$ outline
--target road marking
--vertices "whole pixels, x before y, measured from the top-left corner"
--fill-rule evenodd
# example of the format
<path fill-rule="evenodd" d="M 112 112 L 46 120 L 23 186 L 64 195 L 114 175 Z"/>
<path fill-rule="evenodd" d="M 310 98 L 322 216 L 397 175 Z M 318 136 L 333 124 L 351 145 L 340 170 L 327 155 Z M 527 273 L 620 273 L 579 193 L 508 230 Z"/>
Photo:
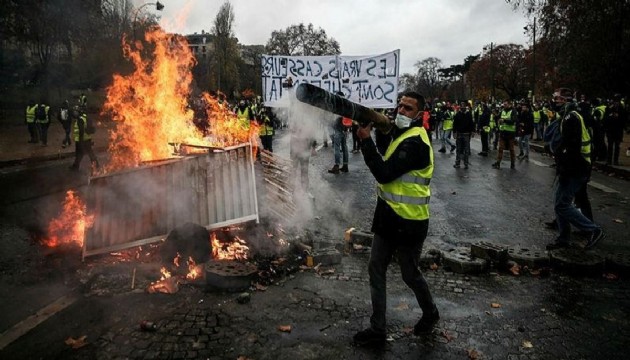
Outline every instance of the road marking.
<path fill-rule="evenodd" d="M 618 193 L 620 192 L 609 187 L 599 183 L 592 181 L 591 180 L 588 184 L 593 187 L 607 193 Z"/>
<path fill-rule="evenodd" d="M 529 159 L 529 162 L 541 167 L 549 167 L 549 164 L 544 163 L 533 159 Z"/>
<path fill-rule="evenodd" d="M 36 313 L 17 324 L 0 335 L 0 350 L 4 349 L 8 345 L 52 316 L 75 302 L 78 298 L 77 296 L 63 296 L 47 306 L 41 309 Z"/>

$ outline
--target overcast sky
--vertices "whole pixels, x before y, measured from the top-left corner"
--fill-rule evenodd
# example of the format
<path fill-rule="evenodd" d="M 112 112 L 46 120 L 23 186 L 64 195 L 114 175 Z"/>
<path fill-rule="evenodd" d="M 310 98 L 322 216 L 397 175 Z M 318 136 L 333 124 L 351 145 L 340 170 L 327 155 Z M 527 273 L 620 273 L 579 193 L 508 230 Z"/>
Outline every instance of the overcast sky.
<path fill-rule="evenodd" d="M 323 28 L 328 36 L 339 41 L 342 55 L 375 55 L 397 49 L 401 51 L 400 74 L 415 72 L 414 63 L 429 57 L 435 57 L 441 60 L 444 67 L 462 63 L 467 56 L 481 53 L 484 46 L 492 42 L 496 44 L 515 43 L 528 47 L 529 40 L 523 30 L 527 20 L 521 11 L 515 11 L 503 0 L 230 0 L 235 14 L 234 32 L 240 43 L 247 45 L 265 45 L 274 30 L 283 30 L 292 25 L 312 23 L 315 28 Z M 162 25 L 167 31 L 188 34 L 211 31 L 215 17 L 225 0 L 159 0 L 166 6 L 162 12 L 158 12 L 151 6 L 147 6 L 148 12 L 155 12 L 162 17 Z M 140 5 L 145 2 L 135 0 L 136 5 Z"/>

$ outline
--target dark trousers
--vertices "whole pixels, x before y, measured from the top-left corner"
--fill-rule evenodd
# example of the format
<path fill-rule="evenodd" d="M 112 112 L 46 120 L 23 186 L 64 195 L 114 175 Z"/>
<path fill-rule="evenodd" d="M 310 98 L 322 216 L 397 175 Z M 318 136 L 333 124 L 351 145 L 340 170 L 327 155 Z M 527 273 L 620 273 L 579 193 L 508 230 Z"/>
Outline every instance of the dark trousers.
<path fill-rule="evenodd" d="M 94 168 L 98 168 L 99 166 L 98 161 L 95 154 L 93 150 L 93 144 L 91 140 L 85 140 L 83 141 L 75 141 L 75 159 L 72 167 L 78 170 L 80 167 L 81 162 L 83 158 L 86 154 L 89 156 L 91 163 Z"/>
<path fill-rule="evenodd" d="M 376 234 L 373 239 L 368 267 L 372 307 L 373 311 L 370 321 L 372 330 L 380 332 L 386 332 L 386 311 L 387 307 L 386 294 L 386 276 L 387 268 L 395 253 L 398 260 L 403 281 L 414 293 L 418 303 L 424 314 L 429 314 L 434 311 L 435 305 L 426 281 L 418 266 L 419 258 L 428 229 L 428 220 L 422 233 L 415 235 L 416 241 L 407 245 L 396 244 L 401 239 L 388 239 Z"/>
<path fill-rule="evenodd" d="M 607 133 L 606 136 L 608 145 L 607 148 L 607 164 L 613 164 L 618 165 L 619 163 L 620 146 L 622 138 L 620 140 L 619 135 L 615 134 L 611 134 Z"/>
<path fill-rule="evenodd" d="M 264 150 L 266 150 L 270 152 L 273 152 L 272 144 L 273 140 L 273 135 L 261 135 L 260 137 L 262 145 Z"/>
<path fill-rule="evenodd" d="M 497 162 L 501 163 L 503 156 L 503 150 L 509 150 L 511 163 L 515 163 L 515 152 L 514 148 L 515 142 L 515 133 L 509 132 L 500 132 L 500 139 L 497 157 Z"/>
<path fill-rule="evenodd" d="M 353 128 L 352 134 L 352 138 L 353 144 L 352 151 L 359 151 L 360 149 L 360 139 L 356 133 L 356 132 Z"/>
<path fill-rule="evenodd" d="M 37 124 L 33 122 L 34 123 L 27 123 L 27 127 L 30 137 L 29 143 L 37 143 L 39 140 L 39 132 L 37 126 Z"/>
<path fill-rule="evenodd" d="M 484 153 L 488 153 L 489 149 L 489 133 L 487 132 L 482 130 L 480 136 L 481 136 L 482 152 Z"/>
<path fill-rule="evenodd" d="M 39 135 L 40 141 L 41 139 L 42 144 L 47 145 L 47 136 L 48 130 L 50 123 L 37 123 L 37 127 Z"/>

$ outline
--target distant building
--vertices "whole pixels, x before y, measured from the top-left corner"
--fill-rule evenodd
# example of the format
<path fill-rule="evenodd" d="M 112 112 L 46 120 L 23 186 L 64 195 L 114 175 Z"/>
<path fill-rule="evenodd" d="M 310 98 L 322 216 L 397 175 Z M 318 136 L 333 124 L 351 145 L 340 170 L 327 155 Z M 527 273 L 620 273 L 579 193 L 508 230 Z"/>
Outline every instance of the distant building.
<path fill-rule="evenodd" d="M 187 35 L 185 36 L 187 40 L 192 53 L 197 59 L 206 59 L 210 57 L 210 53 L 214 52 L 214 35 L 207 33 L 203 30 L 202 30 L 201 34 L 196 33 Z"/>

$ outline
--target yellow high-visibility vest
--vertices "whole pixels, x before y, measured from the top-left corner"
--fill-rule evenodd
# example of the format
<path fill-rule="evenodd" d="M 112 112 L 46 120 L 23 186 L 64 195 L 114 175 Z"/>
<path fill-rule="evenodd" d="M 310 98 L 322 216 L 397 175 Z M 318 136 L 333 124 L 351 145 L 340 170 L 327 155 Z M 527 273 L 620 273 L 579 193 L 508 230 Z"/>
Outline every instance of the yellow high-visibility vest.
<path fill-rule="evenodd" d="M 378 184 L 377 191 L 378 196 L 386 202 L 400 217 L 410 220 L 424 220 L 429 218 L 430 182 L 434 168 L 433 151 L 426 130 L 422 127 L 412 127 L 392 142 L 387 149 L 383 159 L 387 161 L 401 142 L 410 137 L 419 136 L 425 144 L 429 147 L 430 159 L 430 165 L 423 169 L 413 170 L 390 182 L 385 184 Z"/>

